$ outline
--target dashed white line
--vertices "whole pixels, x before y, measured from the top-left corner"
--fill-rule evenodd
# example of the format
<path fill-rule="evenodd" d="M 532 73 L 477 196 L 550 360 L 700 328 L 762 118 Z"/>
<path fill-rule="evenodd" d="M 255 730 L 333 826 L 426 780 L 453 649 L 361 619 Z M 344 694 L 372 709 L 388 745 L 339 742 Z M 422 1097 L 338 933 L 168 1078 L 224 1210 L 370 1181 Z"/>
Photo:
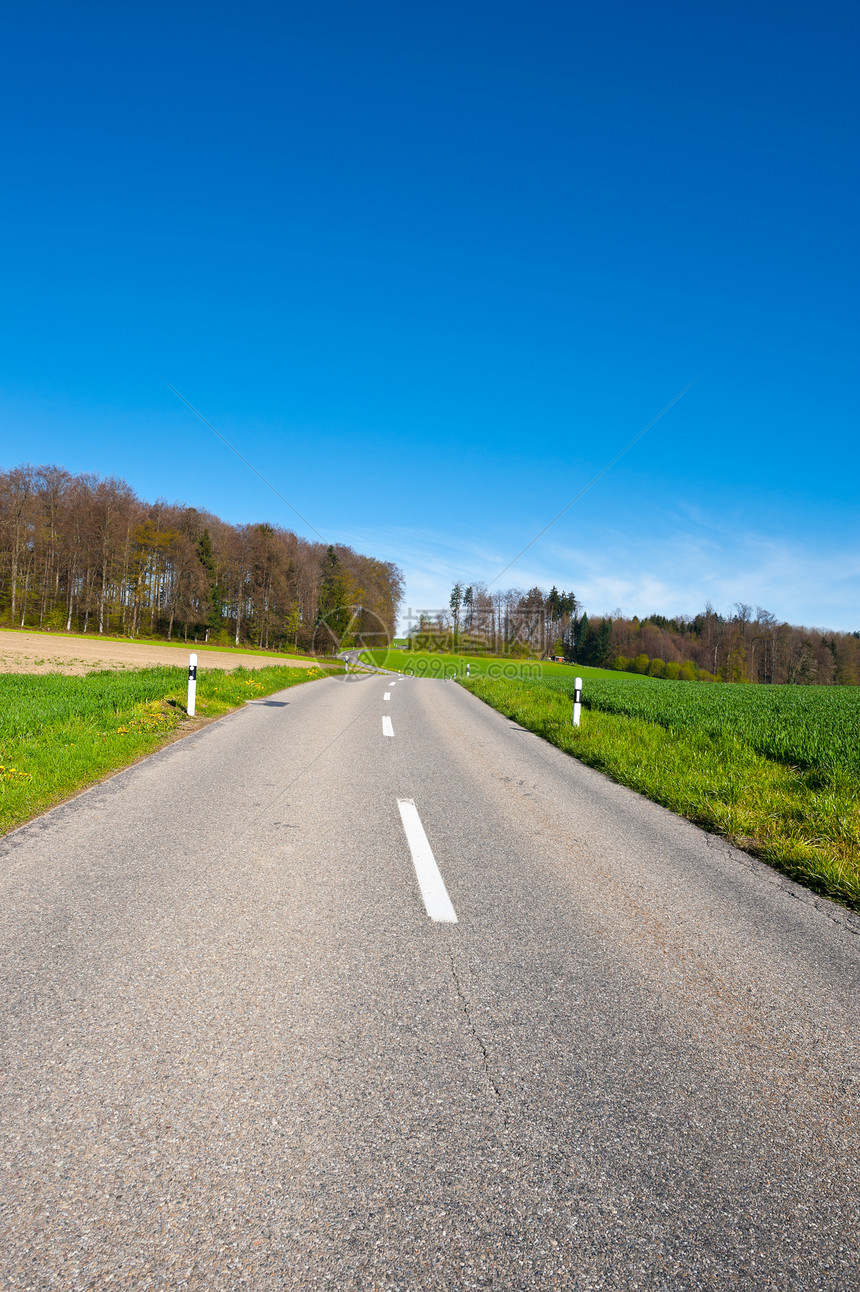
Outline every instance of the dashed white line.
<path fill-rule="evenodd" d="M 397 799 L 398 807 L 418 880 L 427 915 L 436 922 L 457 923 L 457 918 L 413 799 Z"/>
<path fill-rule="evenodd" d="M 382 732 L 383 736 L 393 737 L 394 735 L 391 719 L 388 715 L 382 717 Z"/>
<path fill-rule="evenodd" d="M 384 695 L 384 700 L 388 702 L 391 698 L 391 696 L 390 692 L 385 692 Z"/>

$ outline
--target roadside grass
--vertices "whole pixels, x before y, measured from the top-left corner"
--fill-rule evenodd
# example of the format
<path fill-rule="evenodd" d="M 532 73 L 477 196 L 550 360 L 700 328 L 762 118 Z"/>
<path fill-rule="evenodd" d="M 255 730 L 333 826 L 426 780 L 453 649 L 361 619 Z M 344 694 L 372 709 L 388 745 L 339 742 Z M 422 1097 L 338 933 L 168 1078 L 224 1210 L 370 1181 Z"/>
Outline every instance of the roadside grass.
<path fill-rule="evenodd" d="M 711 831 L 718 833 L 811 889 L 860 912 L 860 783 L 854 770 L 834 763 L 802 767 L 765 756 L 737 734 L 679 723 L 675 726 L 628 714 L 592 708 L 583 712 L 581 728 L 572 727 L 570 696 L 554 688 L 506 679 L 477 677 L 461 683 L 485 702 L 586 764 Z"/>
<path fill-rule="evenodd" d="M 860 688 L 853 686 L 822 686 L 723 684 L 717 686 L 640 677 L 638 686 L 631 687 L 616 673 L 590 679 L 582 691 L 584 707 L 656 722 L 670 729 L 688 727 L 719 735 L 728 731 L 768 759 L 809 769 L 839 769 L 860 776 Z M 542 678 L 542 686 L 563 692 L 572 700 L 574 678 Z"/>
<path fill-rule="evenodd" d="M 158 667 L 145 669 L 95 672 L 79 678 L 53 674 L 0 674 L 0 833 L 4 833 L 77 791 L 126 766 L 166 743 L 183 725 L 223 715 L 248 701 L 292 686 L 331 675 L 331 669 L 273 666 L 256 669 L 202 670 L 198 672 L 195 719 L 189 719 L 185 709 L 187 694 L 187 668 Z"/>
<path fill-rule="evenodd" d="M 392 649 L 364 650 L 359 657 L 383 668 L 395 670 L 421 677 L 441 678 L 452 677 L 465 678 L 468 663 L 471 677 L 484 676 L 504 678 L 512 680 L 540 680 L 546 678 L 572 679 L 574 675 L 591 678 L 621 678 L 626 682 L 635 685 L 643 679 L 638 675 L 617 673 L 613 671 L 578 665 L 574 666 L 533 659 L 518 659 L 496 656 L 482 656 L 411 651 Z"/>

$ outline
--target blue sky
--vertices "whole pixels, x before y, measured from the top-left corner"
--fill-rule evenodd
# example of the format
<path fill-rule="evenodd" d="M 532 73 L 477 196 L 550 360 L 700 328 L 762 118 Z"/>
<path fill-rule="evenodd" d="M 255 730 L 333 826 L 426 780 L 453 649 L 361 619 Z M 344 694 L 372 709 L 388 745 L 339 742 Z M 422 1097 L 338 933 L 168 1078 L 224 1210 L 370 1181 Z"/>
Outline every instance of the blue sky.
<path fill-rule="evenodd" d="M 235 522 L 267 520 L 315 537 L 162 383 L 174 384 L 325 537 L 401 564 L 411 607 L 445 605 L 454 579 L 491 579 L 693 378 L 697 384 L 501 578 L 501 584 L 572 588 L 591 612 L 674 613 L 749 601 L 796 623 L 860 629 L 858 486 L 858 8 L 845 4 L 534 3 L 326 4 L 43 5 L 37 2 L 7 16 L 2 84 L 4 181 L 0 393 L 2 467 L 30 460 L 126 478 L 142 497 L 185 501 Z"/>

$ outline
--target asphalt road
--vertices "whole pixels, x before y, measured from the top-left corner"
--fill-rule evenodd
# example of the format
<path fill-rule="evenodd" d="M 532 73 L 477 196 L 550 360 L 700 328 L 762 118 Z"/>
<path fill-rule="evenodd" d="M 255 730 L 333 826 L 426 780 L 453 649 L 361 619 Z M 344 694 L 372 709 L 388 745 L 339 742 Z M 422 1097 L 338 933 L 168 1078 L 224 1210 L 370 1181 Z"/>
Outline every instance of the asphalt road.
<path fill-rule="evenodd" d="M 19 830 L 0 844 L 3 980 L 0 1172 L 0 1286 L 10 1289 L 673 1289 L 852 1289 L 860 1288 L 857 986 L 860 979 L 860 921 L 549 747 L 450 683 L 376 678 L 327 679 L 249 705 Z M 457 922 L 428 917 L 397 800 L 413 801 Z"/>

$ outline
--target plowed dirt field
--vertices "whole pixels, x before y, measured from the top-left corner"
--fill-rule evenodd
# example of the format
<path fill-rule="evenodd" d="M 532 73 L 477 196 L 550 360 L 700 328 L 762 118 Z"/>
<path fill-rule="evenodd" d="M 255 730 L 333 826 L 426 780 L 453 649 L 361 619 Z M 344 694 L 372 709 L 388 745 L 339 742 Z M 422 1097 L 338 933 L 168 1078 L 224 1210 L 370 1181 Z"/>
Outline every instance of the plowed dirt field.
<path fill-rule="evenodd" d="M 57 634 L 2 631 L 0 635 L 0 673 L 41 673 L 58 672 L 69 675 L 81 675 L 101 669 L 130 669 L 157 665 L 186 666 L 190 651 L 198 651 L 198 667 L 232 669 L 237 667 L 258 668 L 275 665 L 307 668 L 310 661 L 269 654 L 202 650 L 194 644 L 166 645 L 108 640 L 101 638 L 66 637 Z"/>

